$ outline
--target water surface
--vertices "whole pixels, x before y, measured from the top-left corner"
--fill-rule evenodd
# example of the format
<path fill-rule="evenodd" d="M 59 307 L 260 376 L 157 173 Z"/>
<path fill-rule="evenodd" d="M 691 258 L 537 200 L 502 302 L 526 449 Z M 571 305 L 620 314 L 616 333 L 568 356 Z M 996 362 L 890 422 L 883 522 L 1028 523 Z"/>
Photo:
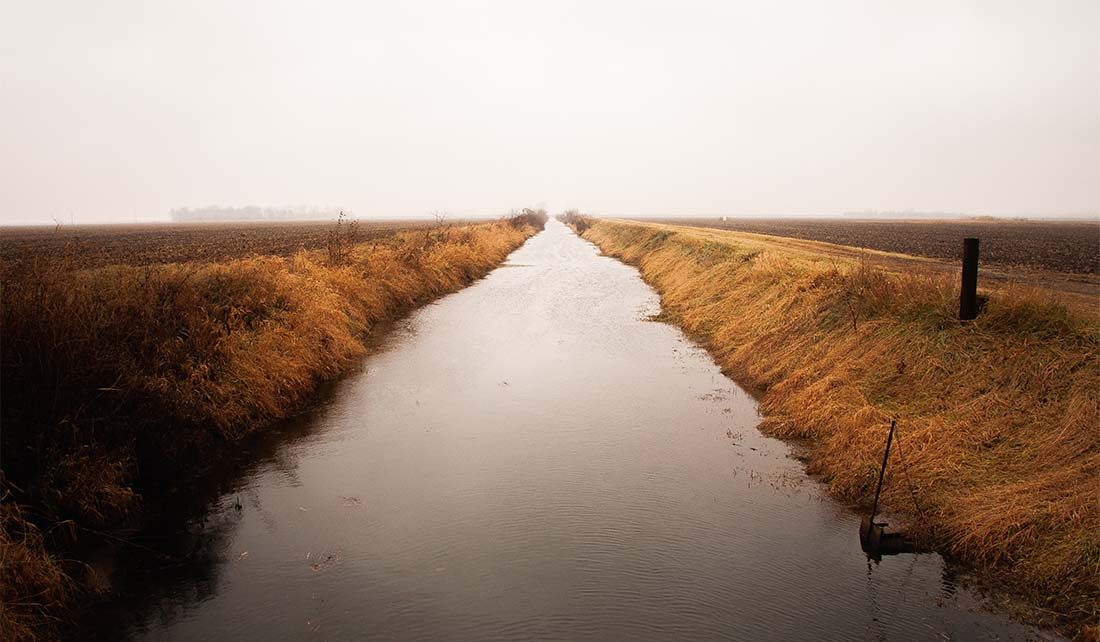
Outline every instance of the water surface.
<path fill-rule="evenodd" d="M 900 556 L 869 563 L 856 542 L 858 516 L 825 497 L 784 443 L 760 435 L 755 403 L 674 327 L 646 319 L 659 311 L 658 298 L 635 272 L 553 222 L 485 280 L 416 312 L 356 374 L 339 383 L 322 408 L 221 489 L 207 513 L 172 536 L 140 540 L 171 557 L 121 566 L 122 599 L 101 611 L 104 630 L 136 640 L 655 640 L 682 639 L 789 640 L 1026 640 L 1039 634 L 978 608 L 974 596 L 956 585 L 938 555 Z"/>

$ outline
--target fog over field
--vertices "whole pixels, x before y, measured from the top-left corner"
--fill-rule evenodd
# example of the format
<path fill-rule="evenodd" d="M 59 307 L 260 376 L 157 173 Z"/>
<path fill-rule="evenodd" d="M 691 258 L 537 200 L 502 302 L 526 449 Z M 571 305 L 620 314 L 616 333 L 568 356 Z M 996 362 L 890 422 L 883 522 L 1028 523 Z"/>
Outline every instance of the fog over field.
<path fill-rule="evenodd" d="M 1100 5 L 1092 0 L 1036 1 L 829 2 L 379 2 L 149 3 L 133 0 L 87 3 L 46 1 L 8 4 L 0 29 L 0 149 L 0 224 L 166 220 L 173 208 L 343 205 L 365 217 L 424 216 L 443 209 L 459 216 L 502 213 L 518 201 L 618 215 L 832 215 L 865 210 L 956 212 L 985 215 L 1061 215 L 1100 212 Z"/>
<path fill-rule="evenodd" d="M 314 0 L 36 0 L 4 4 L 0 29 L 0 642 L 360 640 L 632 640 L 1100 641 L 1100 151 L 1100 0 Z"/>

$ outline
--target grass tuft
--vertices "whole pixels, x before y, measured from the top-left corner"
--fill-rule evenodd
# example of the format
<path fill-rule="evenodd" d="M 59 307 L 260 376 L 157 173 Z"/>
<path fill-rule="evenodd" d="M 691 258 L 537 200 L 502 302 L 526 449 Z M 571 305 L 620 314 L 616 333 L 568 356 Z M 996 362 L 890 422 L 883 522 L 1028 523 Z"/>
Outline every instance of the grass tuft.
<path fill-rule="evenodd" d="M 762 393 L 763 429 L 780 437 L 811 439 L 809 470 L 822 476 L 834 496 L 854 504 L 870 503 L 889 419 L 898 417 L 902 455 L 893 454 L 882 501 L 888 510 L 908 516 L 910 531 L 1031 601 L 1041 622 L 1080 630 L 1100 620 L 1100 318 L 1060 304 L 1048 293 L 1011 287 L 985 292 L 985 308 L 973 323 L 956 321 L 958 294 L 956 279 L 938 273 L 893 273 L 870 258 L 840 260 L 761 236 L 650 224 L 587 219 L 583 233 L 607 254 L 638 266 L 644 278 L 658 290 L 667 314 L 710 350 L 724 371 L 747 387 Z M 902 477 L 907 468 L 913 491 Z"/>
<path fill-rule="evenodd" d="M 2 470 L 13 490 L 3 497 L 0 631 L 3 639 L 33 639 L 33 629 L 67 600 L 72 585 L 48 551 L 63 550 L 80 530 L 117 528 L 139 513 L 142 498 L 201 466 L 203 457 L 283 418 L 305 405 L 320 383 L 343 373 L 365 350 L 364 339 L 381 325 L 440 295 L 457 290 L 488 272 L 544 224 L 546 214 L 529 210 L 497 222 L 413 229 L 358 243 L 356 224 L 340 219 L 324 247 L 288 256 L 262 256 L 210 263 L 117 265 L 82 270 L 68 252 L 37 258 L 33 266 L 8 273 L 2 284 L 3 307 L 0 311 L 0 382 L 3 392 Z M 20 507 L 32 505 L 34 518 Z"/>

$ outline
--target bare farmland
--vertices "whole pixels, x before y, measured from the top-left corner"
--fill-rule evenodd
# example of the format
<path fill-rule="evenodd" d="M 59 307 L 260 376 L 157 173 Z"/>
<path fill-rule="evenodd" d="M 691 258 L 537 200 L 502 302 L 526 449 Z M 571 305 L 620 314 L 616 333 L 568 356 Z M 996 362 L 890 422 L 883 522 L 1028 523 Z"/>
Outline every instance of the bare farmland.
<path fill-rule="evenodd" d="M 55 260 L 65 256 L 76 268 L 91 268 L 114 264 L 141 265 L 192 262 L 211 262 L 256 256 L 289 256 L 300 250 L 323 249 L 337 226 L 334 221 L 311 221 L 306 222 L 157 224 L 12 227 L 0 228 L 0 259 L 6 272 L 17 271 L 37 259 Z M 429 226 L 435 222 L 420 220 L 390 220 L 374 222 L 358 222 L 355 227 L 355 241 L 366 241 L 390 235 L 398 231 Z"/>
<path fill-rule="evenodd" d="M 663 223 L 730 230 L 787 237 L 953 261 L 961 257 L 962 239 L 966 237 L 980 237 L 983 263 L 1006 268 L 1020 268 L 1078 274 L 1100 274 L 1100 221 L 934 220 L 770 219 L 669 218 L 659 220 Z"/>

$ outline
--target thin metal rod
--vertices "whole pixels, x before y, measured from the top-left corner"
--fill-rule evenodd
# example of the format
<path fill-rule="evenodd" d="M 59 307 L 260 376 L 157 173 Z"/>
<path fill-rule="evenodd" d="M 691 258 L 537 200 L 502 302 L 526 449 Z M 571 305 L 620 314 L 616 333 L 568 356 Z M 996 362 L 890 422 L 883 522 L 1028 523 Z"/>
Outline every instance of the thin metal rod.
<path fill-rule="evenodd" d="M 870 519 L 871 524 L 873 525 L 876 514 L 885 472 L 896 425 L 896 420 L 892 420 L 881 467 Z"/>

